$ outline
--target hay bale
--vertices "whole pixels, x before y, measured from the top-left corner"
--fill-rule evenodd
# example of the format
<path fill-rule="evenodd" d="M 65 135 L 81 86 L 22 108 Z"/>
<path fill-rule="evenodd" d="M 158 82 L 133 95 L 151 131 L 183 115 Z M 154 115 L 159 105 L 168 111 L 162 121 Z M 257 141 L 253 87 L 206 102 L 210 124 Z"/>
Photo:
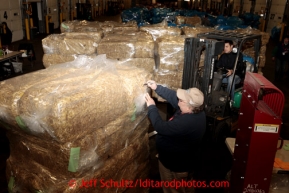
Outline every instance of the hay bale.
<path fill-rule="evenodd" d="M 184 62 L 184 50 L 185 40 L 186 36 L 165 36 L 161 38 L 158 38 L 156 42 L 157 48 L 157 53 L 156 62 L 158 69 L 165 70 L 176 70 L 181 71 L 183 70 Z"/>
<path fill-rule="evenodd" d="M 153 72 L 155 69 L 156 68 L 155 61 L 153 58 L 129 58 L 127 59 L 121 59 L 120 62 L 126 65 L 130 65 L 135 66 L 139 68 L 142 68 L 148 71 L 149 72 Z"/>
<path fill-rule="evenodd" d="M 71 39 L 80 39 L 91 38 L 93 39 L 95 43 L 99 43 L 100 41 L 103 37 L 103 33 L 102 31 L 92 32 L 88 31 L 86 32 L 75 32 L 65 33 L 65 37 Z"/>
<path fill-rule="evenodd" d="M 44 67 L 47 68 L 53 65 L 58 64 L 74 61 L 76 56 L 74 55 L 68 55 L 52 54 L 44 54 L 42 59 Z"/>
<path fill-rule="evenodd" d="M 50 81 L 61 77 L 74 72 L 78 69 L 71 67 L 69 68 L 62 69 L 56 68 L 49 68 L 49 70 L 41 70 L 19 76 L 0 82 L 1 86 L 0 95 L 0 122 L 5 122 L 5 128 L 10 129 L 20 129 L 19 126 L 20 122 L 16 119 L 20 117 L 18 105 L 19 101 L 27 89 L 36 85 L 41 84 L 45 84 Z M 23 129 L 20 130 L 24 131 Z"/>
<path fill-rule="evenodd" d="M 128 35 L 110 34 L 106 35 L 101 41 L 98 46 L 97 51 L 98 54 L 106 54 L 107 58 L 114 59 L 140 58 L 153 58 L 154 56 L 154 43 L 150 35 L 146 33 L 136 33 L 136 35 Z"/>
<path fill-rule="evenodd" d="M 176 16 L 175 21 L 176 24 L 179 25 L 187 23 L 186 22 L 186 17 L 184 16 Z"/>
<path fill-rule="evenodd" d="M 73 32 L 75 30 L 75 26 L 80 25 L 82 24 L 78 21 L 76 20 L 72 21 L 65 21 L 61 23 L 60 27 L 61 33 L 68 32 Z"/>
<path fill-rule="evenodd" d="M 10 155 L 15 158 L 20 162 L 26 162 L 27 157 L 43 167 L 50 168 L 50 173 L 59 174 L 66 176 L 74 176 L 74 177 L 82 175 L 89 171 L 95 170 L 102 166 L 105 161 L 127 147 L 127 144 L 130 144 L 137 140 L 142 139 L 146 134 L 149 126 L 149 122 L 145 115 L 137 116 L 135 121 L 131 121 L 131 114 L 127 113 L 114 121 L 113 121 L 103 128 L 97 128 L 92 132 L 81 138 L 76 139 L 73 141 L 62 144 L 48 140 L 43 140 L 37 137 L 27 135 L 23 135 L 16 132 L 7 133 L 11 146 Z M 68 170 L 71 149 L 76 147 L 80 148 L 79 160 L 77 161 L 78 165 L 75 172 L 69 171 Z"/>
<path fill-rule="evenodd" d="M 201 23 L 201 18 L 197 16 L 193 16 L 195 17 L 186 17 L 185 22 L 186 24 L 194 26 L 199 25 L 197 24 L 201 25 L 202 21 Z"/>
<path fill-rule="evenodd" d="M 175 27 L 159 26 L 155 26 L 151 25 L 153 26 L 144 26 L 140 27 L 140 31 L 147 32 L 151 34 L 153 38 L 154 42 L 155 41 L 160 37 L 167 35 L 181 35 L 181 29 Z"/>
<path fill-rule="evenodd" d="M 148 148 L 148 136 L 147 134 L 141 139 L 135 141 L 106 161 L 100 169 L 88 172 L 86 174 L 75 179 L 77 189 L 73 189 L 67 185 L 72 177 L 52 173 L 46 168 L 41 166 L 35 162 L 31 161 L 27 162 L 30 167 L 27 167 L 21 164 L 11 157 L 9 158 L 7 166 L 7 178 L 13 177 L 15 180 L 15 186 L 23 192 L 23 190 L 35 190 L 53 192 L 91 192 L 91 189 L 87 188 L 78 188 L 81 186 L 83 179 L 99 179 L 121 181 L 121 179 L 134 180 L 138 179 L 140 175 L 145 180 L 148 176 L 148 157 L 149 153 Z M 96 192 L 114 192 L 117 190 L 113 188 L 103 189 L 98 182 L 97 186 L 93 187 Z M 120 190 L 124 192 L 126 188 Z"/>
<path fill-rule="evenodd" d="M 214 28 L 204 27 L 189 27 L 185 26 L 187 27 L 182 28 L 182 30 L 184 34 L 185 35 L 189 37 L 197 37 L 198 34 L 203 33 L 211 32 L 215 30 Z"/>
<path fill-rule="evenodd" d="M 265 55 L 266 53 L 266 45 L 262 45 L 264 46 L 261 46 L 260 53 L 260 55 Z"/>
<path fill-rule="evenodd" d="M 42 45 L 44 53 L 45 54 L 57 54 L 61 53 L 59 51 L 59 47 L 60 41 L 61 43 L 64 39 L 65 35 L 63 34 L 52 34 L 46 37 L 47 38 L 42 39 Z"/>
<path fill-rule="evenodd" d="M 154 73 L 155 81 L 159 84 L 164 85 L 169 88 L 175 90 L 176 90 L 182 86 L 182 80 L 183 72 L 181 71 L 173 71 L 163 70 L 159 70 L 155 72 Z"/>
<path fill-rule="evenodd" d="M 62 54 L 66 55 L 81 54 L 86 54 L 88 55 L 96 53 L 97 44 L 94 40 L 93 38 L 83 37 L 78 37 L 77 39 L 73 38 L 65 37 L 64 40 L 59 43 L 59 53 Z"/>
<path fill-rule="evenodd" d="M 27 76 L 17 77 L 17 81 L 12 79 L 5 82 L 4 89 L 0 91 L 3 99 L 0 103 L 0 108 L 5 110 L 0 119 L 7 123 L 14 124 L 17 128 L 16 116 L 21 124 L 21 128 L 27 132 L 31 132 L 37 135 L 51 136 L 55 139 L 61 141 L 71 141 L 73 137 L 68 133 L 79 133 L 79 135 L 85 135 L 96 128 L 104 126 L 122 114 L 127 111 L 133 111 L 136 98 L 145 93 L 145 88 L 142 87 L 143 83 L 152 77 L 146 70 L 135 67 L 116 65 L 114 61 L 107 60 L 101 56 L 97 56 L 95 60 L 91 61 L 91 66 L 86 66 L 78 68 L 69 68 L 58 65 L 45 69 L 43 73 L 29 74 L 30 79 L 26 82 Z M 39 76 L 46 73 L 49 74 L 52 70 L 54 73 L 50 79 L 47 75 Z M 16 82 L 21 82 L 24 88 L 17 86 Z M 4 92 L 9 90 L 9 98 Z M 80 134 L 79 128 L 84 128 Z M 144 106 L 144 99 L 141 100 Z M 114 96 L 117 99 L 113 100 Z"/>

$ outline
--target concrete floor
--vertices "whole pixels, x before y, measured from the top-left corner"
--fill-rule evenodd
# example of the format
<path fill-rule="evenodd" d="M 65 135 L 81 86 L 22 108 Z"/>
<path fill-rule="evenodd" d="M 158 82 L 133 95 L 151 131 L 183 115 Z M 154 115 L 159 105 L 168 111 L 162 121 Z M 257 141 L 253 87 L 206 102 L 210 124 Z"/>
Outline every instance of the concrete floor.
<path fill-rule="evenodd" d="M 198 178 L 210 181 L 211 180 L 224 180 L 227 173 L 230 169 L 232 165 L 232 157 L 225 144 L 219 146 L 215 146 L 209 143 L 205 143 L 203 146 L 202 161 L 199 167 L 200 169 L 199 173 Z M 263 69 L 263 73 L 266 78 L 272 82 L 284 93 L 285 98 L 285 104 L 282 117 L 283 121 L 283 125 L 281 131 L 281 137 L 288 140 L 289 138 L 289 79 L 285 79 L 279 82 L 274 82 L 274 62 L 271 61 L 271 53 L 272 49 L 276 43 L 272 40 L 270 40 L 267 46 L 266 60 L 266 64 Z M 44 69 L 42 62 L 43 51 L 41 41 L 47 34 L 38 34 L 34 39 L 29 41 L 25 40 L 19 41 L 12 43 L 10 49 L 17 50 L 20 43 L 33 43 L 36 56 L 33 67 L 31 66 L 29 61 L 27 60 L 24 61 L 23 69 L 23 73 L 29 73 L 37 70 Z M 5 176 L 5 161 L 9 154 L 9 143 L 5 137 L 5 130 L 0 128 L 0 192 L 7 192 L 7 182 Z M 157 161 L 153 153 L 152 153 L 151 160 L 151 171 L 150 178 L 153 179 L 159 180 L 158 170 L 157 165 Z M 209 190 L 199 190 L 195 192 L 228 192 L 228 189 L 213 189 Z M 98 18 L 99 21 L 111 20 L 114 21 L 119 21 L 119 16 L 111 16 L 113 17 Z M 162 112 L 165 119 L 166 113 L 166 105 L 160 103 L 158 106 Z M 154 136 L 150 140 L 151 152 L 154 152 L 155 152 L 154 143 Z M 150 192 L 154 193 L 163 192 L 159 189 L 151 189 Z M 59 30 L 55 30 L 55 33 L 59 32 Z"/>

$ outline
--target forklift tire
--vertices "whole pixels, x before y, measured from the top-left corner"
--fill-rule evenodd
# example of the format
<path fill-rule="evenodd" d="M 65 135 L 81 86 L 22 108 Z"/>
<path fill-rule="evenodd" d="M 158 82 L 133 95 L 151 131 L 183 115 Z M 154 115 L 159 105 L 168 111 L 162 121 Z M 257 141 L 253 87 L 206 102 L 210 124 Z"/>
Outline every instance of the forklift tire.
<path fill-rule="evenodd" d="M 224 143 L 227 137 L 229 136 L 231 129 L 229 125 L 226 120 L 219 122 L 215 129 L 214 137 L 214 141 L 218 144 L 220 144 Z"/>

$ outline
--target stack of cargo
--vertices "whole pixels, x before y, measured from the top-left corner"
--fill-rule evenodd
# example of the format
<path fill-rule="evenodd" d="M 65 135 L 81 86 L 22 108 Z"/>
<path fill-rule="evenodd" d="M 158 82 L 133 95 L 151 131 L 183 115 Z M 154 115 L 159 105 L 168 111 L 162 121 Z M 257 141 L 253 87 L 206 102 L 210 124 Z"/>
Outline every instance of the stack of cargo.
<path fill-rule="evenodd" d="M 263 32 L 262 32 L 259 30 L 254 29 L 250 28 L 245 28 L 247 29 L 240 29 L 236 30 L 237 33 L 254 34 L 261 35 L 261 45 L 259 57 L 258 71 L 261 73 L 262 72 L 262 68 L 265 66 L 266 52 L 266 46 L 269 41 L 270 35 L 269 33 Z M 255 55 L 254 46 L 253 42 L 247 42 L 243 47 L 242 49 L 244 54 L 245 54 L 253 58 L 255 58 Z"/>
<path fill-rule="evenodd" d="M 7 174 L 10 192 L 122 192 L 130 187 L 123 185 L 109 188 L 100 182 L 114 181 L 119 183 L 123 180 L 130 180 L 134 182 L 140 178 L 144 179 L 148 177 L 148 141 L 147 130 L 149 123 L 143 110 L 145 105 L 144 96 L 146 91 L 142 84 L 152 76 L 143 69 L 119 64 L 119 62 L 106 59 L 104 54 L 93 58 L 77 58 L 74 65 L 61 64 L 42 70 L 1 82 L 0 106 L 1 112 L 0 117 L 1 123 L 7 130 L 7 135 L 10 141 L 11 151 L 7 166 Z M 137 192 L 148 190 L 141 188 Z M 86 182 L 87 187 L 81 188 Z"/>
<path fill-rule="evenodd" d="M 183 27 L 182 30 L 184 34 L 185 35 L 189 37 L 197 37 L 198 34 L 203 33 L 211 32 L 215 30 L 214 28 L 199 26 L 197 27 Z"/>
<path fill-rule="evenodd" d="M 102 30 L 97 32 L 69 32 L 61 34 L 54 34 L 50 35 L 42 40 L 43 49 L 44 53 L 43 59 L 43 63 L 46 68 L 52 65 L 73 61 L 78 55 L 95 55 L 97 46 L 103 36 Z"/>
<path fill-rule="evenodd" d="M 169 35 L 178 36 L 176 35 L 181 35 L 181 29 L 176 27 L 170 27 L 168 26 L 166 21 L 164 20 L 163 22 L 158 24 L 148 25 L 140 27 L 140 31 L 147 32 L 151 34 L 153 38 L 154 42 L 155 41 L 160 37 L 166 36 Z"/>
<path fill-rule="evenodd" d="M 97 48 L 97 54 L 106 54 L 107 58 L 112 59 L 117 59 L 124 63 L 128 63 L 135 66 L 146 69 L 147 71 L 152 73 L 155 68 L 154 51 L 154 42 L 150 34 L 143 32 L 131 32 L 133 33 L 113 34 L 107 34 L 100 42 Z"/>

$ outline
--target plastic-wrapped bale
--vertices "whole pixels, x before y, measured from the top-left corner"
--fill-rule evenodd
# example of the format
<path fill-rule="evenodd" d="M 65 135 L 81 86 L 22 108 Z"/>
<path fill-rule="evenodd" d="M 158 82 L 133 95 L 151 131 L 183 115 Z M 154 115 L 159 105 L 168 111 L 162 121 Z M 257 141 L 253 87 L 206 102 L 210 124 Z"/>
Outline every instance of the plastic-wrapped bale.
<path fill-rule="evenodd" d="M 175 71 L 163 70 L 159 70 L 155 72 L 154 73 L 154 77 L 155 81 L 159 84 L 167 87 L 174 90 L 178 90 L 177 89 L 182 87 L 182 82 L 183 72 L 181 71 Z M 165 101 L 163 98 L 159 96 L 153 91 L 152 96 L 157 98 L 160 101 Z"/>
<path fill-rule="evenodd" d="M 157 39 L 156 43 L 157 47 L 157 51 L 156 64 L 158 69 L 165 70 L 176 70 L 181 71 L 183 70 L 184 60 L 184 48 L 185 40 L 186 36 L 164 36 L 162 37 Z"/>
<path fill-rule="evenodd" d="M 95 42 L 93 38 L 84 37 L 80 37 L 74 38 L 65 37 L 64 40 L 59 43 L 59 50 L 60 54 L 70 55 L 77 54 L 84 54 L 88 55 L 96 53 L 97 43 Z"/>
<path fill-rule="evenodd" d="M 45 54 L 58 54 L 60 53 L 59 49 L 59 45 L 64 39 L 65 35 L 63 34 L 52 34 L 46 37 L 47 38 L 42 39 L 42 45 L 44 53 Z"/>
<path fill-rule="evenodd" d="M 244 29 L 237 29 L 236 32 L 239 33 L 250 34 L 254 34 L 261 35 L 261 42 L 262 46 L 266 45 L 269 41 L 270 37 L 270 34 L 266 32 L 261 32 L 260 30 L 249 27 L 248 27 Z"/>
<path fill-rule="evenodd" d="M 19 125 L 22 126 L 19 117 L 19 110 L 18 105 L 19 101 L 27 89 L 36 85 L 41 84 L 45 84 L 50 81 L 56 79 L 60 78 L 74 72 L 79 70 L 71 65 L 69 68 L 61 69 L 62 67 L 53 68 L 52 66 L 49 70 L 41 70 L 31 73 L 20 76 L 0 82 L 1 88 L 0 93 L 0 124 L 1 122 L 5 123 L 4 127 L 8 129 L 19 129 Z M 25 127 L 21 127 L 21 131 L 24 131 Z"/>
<path fill-rule="evenodd" d="M 153 38 L 154 42 L 155 41 L 160 37 L 167 35 L 181 35 L 181 29 L 180 29 L 176 27 L 160 26 L 156 26 L 152 25 L 150 26 L 144 26 L 140 27 L 140 31 L 147 32 L 151 34 Z"/>
<path fill-rule="evenodd" d="M 146 135 L 149 126 L 149 122 L 144 113 L 137 115 L 135 120 L 131 120 L 132 116 L 129 112 L 114 121 L 102 128 L 97 128 L 92 132 L 86 135 L 85 136 L 63 144 L 57 143 L 56 141 L 44 140 L 35 136 L 23 135 L 16 132 L 6 132 L 10 142 L 10 155 L 21 163 L 27 162 L 27 167 L 29 163 L 28 159 L 44 167 L 49 169 L 49 171 L 55 175 L 61 174 L 62 176 L 73 177 L 81 176 L 89 171 L 94 171 L 100 168 L 105 162 L 108 159 L 127 147 L 127 145 L 133 143 L 134 141 L 142 139 Z M 72 160 L 71 152 L 77 152 L 78 160 Z"/>
<path fill-rule="evenodd" d="M 81 22 L 80 22 L 76 20 L 72 21 L 65 21 L 61 23 L 60 28 L 60 29 L 62 33 L 67 32 L 73 32 L 75 30 L 75 26 L 77 26 L 81 25 Z"/>
<path fill-rule="evenodd" d="M 251 58 L 255 58 L 255 52 L 254 47 L 248 47 L 250 48 L 246 48 L 245 51 L 244 49 L 242 53 L 247 55 L 251 57 Z"/>
<path fill-rule="evenodd" d="M 185 24 L 186 22 L 186 17 L 184 16 L 176 16 L 175 19 L 175 23 L 178 25 Z"/>
<path fill-rule="evenodd" d="M 126 59 L 121 59 L 120 62 L 126 65 L 130 65 L 135 66 L 139 68 L 142 68 L 148 71 L 149 72 L 153 72 L 156 68 L 156 66 L 154 58 L 130 58 Z"/>
<path fill-rule="evenodd" d="M 113 28 L 114 33 L 115 31 L 120 32 L 120 31 L 127 32 L 135 32 L 139 31 L 139 28 L 136 21 L 130 21 L 126 23 L 114 22 L 109 22 L 114 26 Z"/>
<path fill-rule="evenodd" d="M 12 192 L 17 189 L 22 192 L 44 191 L 47 192 L 75 192 L 79 193 L 84 192 L 91 192 L 91 188 L 80 188 L 83 184 L 83 180 L 97 179 L 98 181 L 93 184 L 93 190 L 97 192 L 114 192 L 118 189 L 118 192 L 124 192 L 128 187 L 119 187 L 103 188 L 99 180 L 100 179 L 107 181 L 111 180 L 119 182 L 122 180 L 136 180 L 141 178 L 145 180 L 148 176 L 148 157 L 149 153 L 148 146 L 148 133 L 140 139 L 133 142 L 113 156 L 108 159 L 101 167 L 94 171 L 87 172 L 86 174 L 77 178 L 73 178 L 75 184 L 75 188 L 71 188 L 68 184 L 72 179 L 72 177 L 66 177 L 60 174 L 56 175 L 50 172 L 50 170 L 32 161 L 28 164 L 32 167 L 25 167 L 27 165 L 20 163 L 11 156 L 7 162 L 7 177 L 13 184 L 11 190 Z"/>
<path fill-rule="evenodd" d="M 185 35 L 189 37 L 197 37 L 198 34 L 203 33 L 211 32 L 215 30 L 214 28 L 204 27 L 188 27 L 186 26 L 182 28 L 182 30 L 184 34 Z"/>
<path fill-rule="evenodd" d="M 106 54 L 107 58 L 114 59 L 140 58 L 153 58 L 154 56 L 154 42 L 150 34 L 141 32 L 139 32 L 134 35 L 109 34 L 102 39 L 97 48 L 97 53 L 100 54 Z"/>
<path fill-rule="evenodd" d="M 101 55 L 90 61 L 84 61 L 83 64 L 79 64 L 79 61 L 75 61 L 75 64 L 84 65 L 73 72 L 68 73 L 69 68 L 64 68 L 63 65 L 56 65 L 42 71 L 50 72 L 50 69 L 58 75 L 52 75 L 58 78 L 50 78 L 49 81 L 42 81 L 44 77 L 32 73 L 29 84 L 20 83 L 25 87 L 13 86 L 16 83 L 12 79 L 6 81 L 5 89 L 0 91 L 3 99 L 0 104 L 0 108 L 4 109 L 0 118 L 7 123 L 21 126 L 21 130 L 41 136 L 50 136 L 59 141 L 69 141 L 75 136 L 70 133 L 78 133 L 79 128 L 83 128 L 80 135 L 84 135 L 90 132 L 96 128 L 104 126 L 125 112 L 134 110 L 135 102 L 135 98 L 144 94 L 145 90 L 142 86 L 144 82 L 151 78 L 151 74 L 144 69 L 128 66 L 119 65 L 116 61 L 107 60 L 104 55 Z M 16 82 L 25 82 L 26 77 L 20 78 Z M 7 99 L 6 91 L 9 91 L 9 99 Z M 145 103 L 143 98 L 142 102 Z M 68 74 L 61 76 L 66 73 Z"/>
<path fill-rule="evenodd" d="M 195 17 L 186 17 L 185 23 L 189 25 L 196 26 L 197 25 L 201 25 L 201 18 L 197 16 L 193 16 Z"/>
<path fill-rule="evenodd" d="M 78 32 L 101 32 L 103 33 L 101 28 L 100 26 L 100 22 L 96 21 L 92 22 L 84 20 L 78 23 L 80 24 L 75 26 L 75 30 L 73 31 Z"/>
<path fill-rule="evenodd" d="M 260 53 L 260 55 L 265 55 L 266 54 L 266 50 L 267 46 L 266 45 L 262 45 L 264 46 L 261 46 Z"/>
<path fill-rule="evenodd" d="M 74 61 L 76 57 L 75 55 L 68 55 L 52 54 L 44 54 L 42 59 L 44 67 L 47 68 L 53 65 L 58 64 Z"/>
<path fill-rule="evenodd" d="M 92 32 L 88 31 L 86 32 L 75 32 L 65 33 L 65 37 L 72 39 L 88 38 L 92 38 L 93 39 L 95 43 L 99 43 L 100 41 L 103 37 L 103 31 Z"/>

